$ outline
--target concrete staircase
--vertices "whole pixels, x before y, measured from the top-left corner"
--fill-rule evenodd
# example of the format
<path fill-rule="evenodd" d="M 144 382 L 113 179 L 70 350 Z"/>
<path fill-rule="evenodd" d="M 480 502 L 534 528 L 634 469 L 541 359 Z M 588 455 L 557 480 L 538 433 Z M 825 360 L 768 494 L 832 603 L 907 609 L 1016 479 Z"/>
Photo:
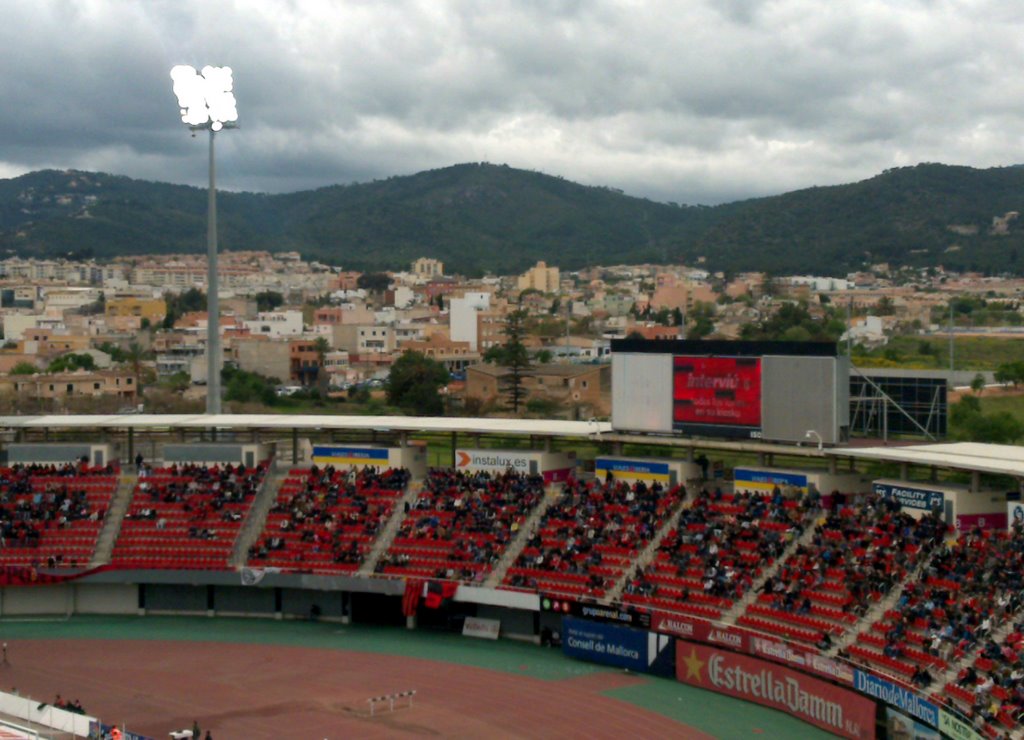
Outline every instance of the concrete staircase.
<path fill-rule="evenodd" d="M 289 475 L 290 466 L 277 466 L 272 462 L 268 467 L 268 471 L 255 496 L 236 539 L 229 562 L 232 567 L 240 567 L 245 564 L 249 549 L 258 539 L 263 529 L 268 513 L 276 500 L 282 484 Z"/>
<path fill-rule="evenodd" d="M 897 584 L 878 602 L 869 608 L 862 618 L 845 633 L 840 639 L 836 641 L 829 653 L 834 655 L 840 650 L 852 645 L 862 632 L 881 619 L 887 611 L 891 610 L 897 603 L 905 587 L 910 583 L 920 579 L 931 559 L 930 555 L 925 558 Z"/>
<path fill-rule="evenodd" d="M 936 677 L 931 686 L 931 690 L 941 692 L 948 683 L 955 681 L 961 670 L 972 664 L 979 656 L 979 650 L 975 649 L 966 654 L 957 661 L 950 664 L 947 670 L 942 674 Z M 1004 615 L 1003 621 L 992 633 L 991 637 L 996 643 L 1001 645 L 1005 639 L 1014 629 L 1014 623 L 1020 612 L 1016 614 L 1010 614 Z"/>
<path fill-rule="evenodd" d="M 638 568 L 645 568 L 653 561 L 662 542 L 669 532 L 676 528 L 683 511 L 692 504 L 693 498 L 679 503 L 673 510 L 668 518 L 664 521 L 648 544 L 631 565 L 622 575 L 610 590 L 606 592 L 602 600 L 606 603 L 618 602 L 624 590 L 636 572 Z"/>
<path fill-rule="evenodd" d="M 137 473 L 134 474 L 122 471 L 119 477 L 117 487 L 111 501 L 97 539 L 97 543 L 89 567 L 95 567 L 109 563 L 115 543 L 132 500 L 133 494 L 138 481 Z"/>
<path fill-rule="evenodd" d="M 406 504 L 412 506 L 424 486 L 424 480 L 411 480 L 401 498 L 396 501 L 391 516 L 381 532 L 377 535 L 372 548 L 364 560 L 358 571 L 358 575 L 372 575 L 381 557 L 391 546 L 406 516 L 405 512 Z"/>
<path fill-rule="evenodd" d="M 493 588 L 499 587 L 508 571 L 513 565 L 531 537 L 536 531 L 542 518 L 553 503 L 561 498 L 561 484 L 556 484 L 548 487 L 541 501 L 530 514 L 520 527 L 518 532 L 505 549 L 498 563 L 485 580 L 484 587 Z"/>
<path fill-rule="evenodd" d="M 737 619 L 744 614 L 750 604 L 756 601 L 766 581 L 777 574 L 781 568 L 783 562 L 796 552 L 801 545 L 809 545 L 813 539 L 815 531 L 815 520 L 819 512 L 816 512 L 804 522 L 805 528 L 803 533 L 788 544 L 770 567 L 766 568 L 759 577 L 755 579 L 742 598 L 733 603 L 732 607 L 722 615 L 722 621 L 731 624 L 735 624 Z"/>

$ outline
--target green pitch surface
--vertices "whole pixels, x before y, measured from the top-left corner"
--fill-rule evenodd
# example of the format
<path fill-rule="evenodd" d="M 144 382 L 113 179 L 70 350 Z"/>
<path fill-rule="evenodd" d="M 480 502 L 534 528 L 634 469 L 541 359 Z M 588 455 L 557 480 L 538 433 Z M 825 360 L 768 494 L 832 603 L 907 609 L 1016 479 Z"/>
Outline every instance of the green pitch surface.
<path fill-rule="evenodd" d="M 108 617 L 78 616 L 65 620 L 0 620 L 0 639 L 11 644 L 12 655 L 16 655 L 18 639 L 49 640 L 76 639 L 147 640 L 266 644 L 387 654 L 475 667 L 554 682 L 619 671 L 567 658 L 560 651 L 509 640 L 492 641 L 469 638 L 447 633 L 424 630 L 285 620 L 187 617 Z M 660 714 L 719 738 L 825 738 L 833 736 L 780 712 L 669 680 L 640 676 L 637 684 L 608 690 L 601 693 Z"/>

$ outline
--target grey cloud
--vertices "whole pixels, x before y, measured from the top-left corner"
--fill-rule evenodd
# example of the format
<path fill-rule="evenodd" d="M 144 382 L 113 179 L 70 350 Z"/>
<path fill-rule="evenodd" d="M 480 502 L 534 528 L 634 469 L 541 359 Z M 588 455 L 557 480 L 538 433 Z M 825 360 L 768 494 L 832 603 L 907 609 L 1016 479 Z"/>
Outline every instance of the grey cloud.
<path fill-rule="evenodd" d="M 428 1 L 219 4 L 194 2 L 101 3 L 8 1 L 0 31 L 0 60 L 9 72 L 0 81 L 0 174 L 47 166 L 96 168 L 139 177 L 203 184 L 204 152 L 177 121 L 168 72 L 172 63 L 227 64 L 234 67 L 242 128 L 220 139 L 220 182 L 233 189 L 280 191 L 414 172 L 419 169 L 485 159 L 676 202 L 710 202 L 859 179 L 888 167 L 928 160 L 988 166 L 1016 162 L 1023 134 L 1021 21 L 1009 0 L 965 4 L 948 1 L 826 3 L 813 0 L 669 2 L 498 0 L 489 3 Z"/>

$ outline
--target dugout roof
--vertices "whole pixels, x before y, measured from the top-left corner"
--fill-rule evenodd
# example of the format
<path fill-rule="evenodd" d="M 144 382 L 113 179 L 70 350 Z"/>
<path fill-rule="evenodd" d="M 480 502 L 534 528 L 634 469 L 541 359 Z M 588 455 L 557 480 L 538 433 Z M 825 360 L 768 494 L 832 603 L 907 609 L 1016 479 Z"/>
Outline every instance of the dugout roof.
<path fill-rule="evenodd" d="M 892 447 L 842 448 L 827 450 L 827 454 L 847 458 L 903 463 L 922 466 L 1014 476 L 1024 478 L 1024 447 L 1020 446 L 961 442 Z"/>
<path fill-rule="evenodd" d="M 611 424 L 606 422 L 456 417 L 408 417 L 386 416 L 233 414 L 208 415 L 121 414 L 117 415 L 68 415 L 0 416 L 0 428 L 17 429 L 61 429 L 65 430 L 120 429 L 145 430 L 169 428 L 248 430 L 256 429 L 311 430 L 351 430 L 413 432 L 447 432 L 554 437 L 587 437 L 611 432 Z"/>

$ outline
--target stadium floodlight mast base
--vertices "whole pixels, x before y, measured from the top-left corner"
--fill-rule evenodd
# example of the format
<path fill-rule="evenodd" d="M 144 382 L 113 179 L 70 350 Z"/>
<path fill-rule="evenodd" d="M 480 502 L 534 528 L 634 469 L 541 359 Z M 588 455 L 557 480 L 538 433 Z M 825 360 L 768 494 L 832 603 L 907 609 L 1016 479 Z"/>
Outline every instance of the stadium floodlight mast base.
<path fill-rule="evenodd" d="M 174 92 L 178 101 L 182 121 L 187 124 L 193 132 L 204 129 L 209 131 L 209 173 L 207 251 L 208 266 L 207 277 L 207 386 L 206 414 L 212 415 L 221 413 L 221 380 L 220 373 L 222 362 L 219 328 L 219 282 L 218 278 L 215 147 L 215 134 L 226 128 L 235 128 L 238 116 L 233 91 L 232 70 L 228 67 L 205 66 L 200 72 L 188 65 L 176 65 L 171 71 Z"/>

